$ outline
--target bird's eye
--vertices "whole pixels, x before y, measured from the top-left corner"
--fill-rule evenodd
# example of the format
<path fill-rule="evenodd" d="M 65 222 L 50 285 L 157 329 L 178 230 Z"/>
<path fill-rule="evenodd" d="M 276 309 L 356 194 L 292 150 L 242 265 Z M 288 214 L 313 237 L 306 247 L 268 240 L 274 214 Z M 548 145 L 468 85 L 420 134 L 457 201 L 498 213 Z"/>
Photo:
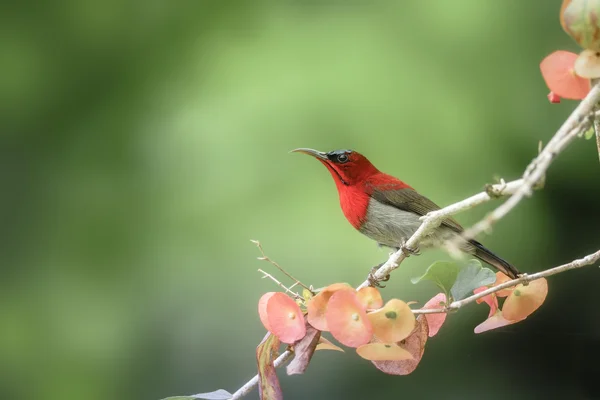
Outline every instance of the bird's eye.
<path fill-rule="evenodd" d="M 337 161 L 340 163 L 344 163 L 348 161 L 348 159 L 349 159 L 347 154 L 341 154 L 337 156 Z"/>

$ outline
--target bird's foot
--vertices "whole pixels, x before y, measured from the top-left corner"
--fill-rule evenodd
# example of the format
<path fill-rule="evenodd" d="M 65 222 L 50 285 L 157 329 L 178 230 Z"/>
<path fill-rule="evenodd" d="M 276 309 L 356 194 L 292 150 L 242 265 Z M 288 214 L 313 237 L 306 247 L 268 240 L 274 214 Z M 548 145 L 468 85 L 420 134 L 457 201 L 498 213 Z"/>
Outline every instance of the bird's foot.
<path fill-rule="evenodd" d="M 411 255 L 413 255 L 417 256 L 421 254 L 420 251 L 419 247 L 413 248 L 406 246 L 406 244 L 407 240 L 403 240 L 401 244 L 400 248 L 404 253 L 407 257 Z"/>
<path fill-rule="evenodd" d="M 379 279 L 375 277 L 375 275 L 376 271 L 384 264 L 380 264 L 373 267 L 372 267 L 367 279 L 369 283 L 369 286 L 374 287 L 381 288 L 385 288 L 385 285 L 381 285 L 380 281 L 388 281 L 390 278 L 390 274 L 386 275 L 383 279 Z"/>

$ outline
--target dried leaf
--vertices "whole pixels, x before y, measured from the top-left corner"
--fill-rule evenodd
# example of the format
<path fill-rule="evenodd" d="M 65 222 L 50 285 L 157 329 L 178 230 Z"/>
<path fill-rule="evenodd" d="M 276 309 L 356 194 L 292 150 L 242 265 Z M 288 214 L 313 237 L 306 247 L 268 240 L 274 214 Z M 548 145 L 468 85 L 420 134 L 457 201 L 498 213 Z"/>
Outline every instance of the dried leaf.
<path fill-rule="evenodd" d="M 321 336 L 321 332 L 318 330 L 307 324 L 306 334 L 294 347 L 294 358 L 287 367 L 286 370 L 288 375 L 301 374 L 306 370 L 315 351 Z"/>
<path fill-rule="evenodd" d="M 259 381 L 258 379 L 259 395 L 261 400 L 282 400 L 283 397 L 281 389 L 274 365 L 274 361 L 277 355 L 280 344 L 280 340 L 274 335 L 267 333 L 266 335 L 258 346 L 256 351 L 257 359 Z"/>
<path fill-rule="evenodd" d="M 415 370 L 422 358 L 428 337 L 429 329 L 427 319 L 421 314 L 416 320 L 416 326 L 413 332 L 403 341 L 398 343 L 398 345 L 409 352 L 413 358 L 411 359 L 395 361 L 372 361 L 376 368 L 387 374 L 396 375 L 407 375 L 411 373 Z"/>

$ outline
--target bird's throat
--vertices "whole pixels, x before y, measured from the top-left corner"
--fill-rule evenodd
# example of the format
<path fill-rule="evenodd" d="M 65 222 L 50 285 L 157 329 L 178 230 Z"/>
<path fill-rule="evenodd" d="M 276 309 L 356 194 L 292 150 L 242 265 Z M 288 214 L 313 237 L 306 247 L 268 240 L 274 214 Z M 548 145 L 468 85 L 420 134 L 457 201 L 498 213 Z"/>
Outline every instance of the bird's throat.
<path fill-rule="evenodd" d="M 354 228 L 359 229 L 366 220 L 367 211 L 370 199 L 370 196 L 358 186 L 347 186 L 336 181 L 336 185 L 338 190 L 341 208 L 347 220 L 351 223 Z"/>

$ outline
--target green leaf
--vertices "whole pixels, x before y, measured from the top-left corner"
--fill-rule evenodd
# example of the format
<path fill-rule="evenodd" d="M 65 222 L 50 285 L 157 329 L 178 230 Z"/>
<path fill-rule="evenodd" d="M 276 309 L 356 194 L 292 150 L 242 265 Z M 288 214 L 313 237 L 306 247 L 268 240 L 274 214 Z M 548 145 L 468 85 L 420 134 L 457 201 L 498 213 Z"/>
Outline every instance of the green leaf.
<path fill-rule="evenodd" d="M 584 138 L 587 140 L 591 139 L 595 134 L 595 130 L 593 126 L 588 129 L 588 130 L 584 132 Z"/>
<path fill-rule="evenodd" d="M 451 293 L 454 300 L 460 300 L 471 294 L 474 289 L 494 283 L 496 279 L 495 273 L 491 270 L 487 268 L 483 268 L 481 264 L 478 260 L 472 259 L 464 266 L 460 270 L 456 279 L 456 280 L 451 288 Z"/>
<path fill-rule="evenodd" d="M 428 267 L 424 275 L 410 279 L 413 284 L 419 283 L 424 280 L 428 280 L 432 281 L 445 293 L 447 298 L 451 289 L 455 282 L 459 273 L 459 267 L 455 262 L 440 261 L 436 261 Z"/>
<path fill-rule="evenodd" d="M 282 392 L 274 365 L 274 359 L 276 358 L 278 349 L 281 343 L 280 340 L 269 332 L 266 335 L 256 349 L 259 381 L 258 379 L 259 396 L 261 400 L 282 400 L 283 398 Z"/>

